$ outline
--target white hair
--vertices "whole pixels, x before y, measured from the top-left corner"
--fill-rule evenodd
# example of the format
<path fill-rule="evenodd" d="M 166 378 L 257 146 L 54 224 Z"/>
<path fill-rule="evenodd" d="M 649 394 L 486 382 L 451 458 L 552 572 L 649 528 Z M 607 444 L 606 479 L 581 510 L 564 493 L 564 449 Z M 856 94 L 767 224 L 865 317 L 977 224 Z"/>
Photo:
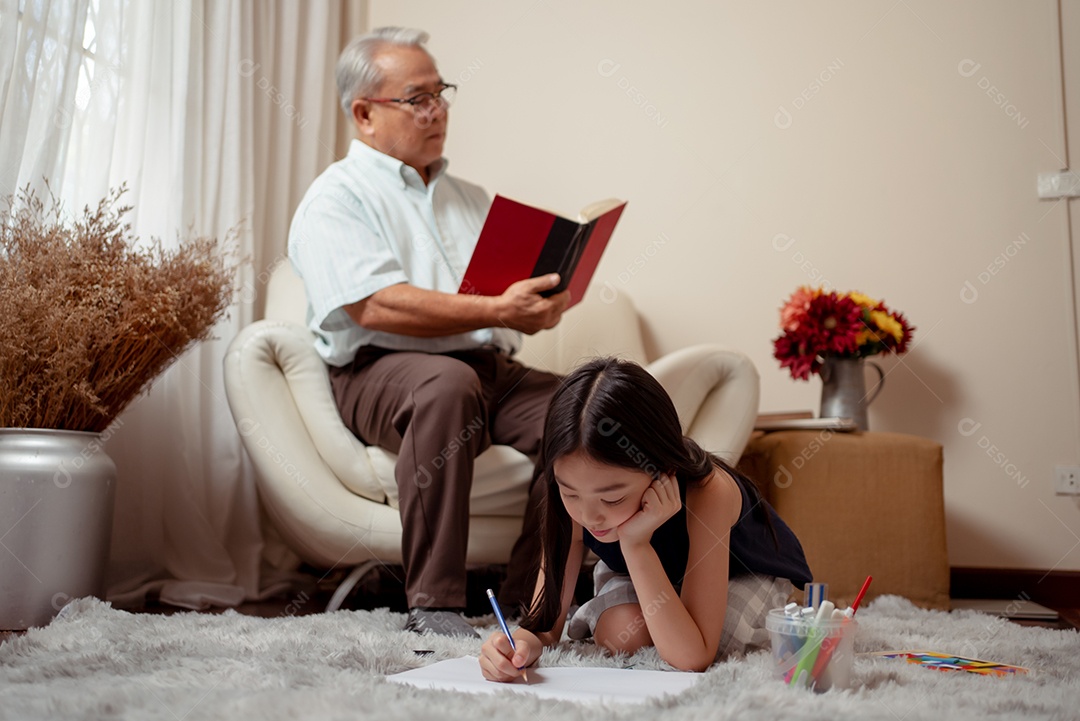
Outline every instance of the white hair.
<path fill-rule="evenodd" d="M 374 61 L 378 51 L 383 45 L 392 45 L 414 47 L 426 50 L 423 46 L 429 38 L 429 34 L 422 30 L 397 27 L 381 27 L 355 38 L 348 44 L 339 57 L 336 68 L 336 80 L 342 108 L 346 115 L 351 117 L 351 106 L 354 99 L 375 92 L 384 79 Z"/>

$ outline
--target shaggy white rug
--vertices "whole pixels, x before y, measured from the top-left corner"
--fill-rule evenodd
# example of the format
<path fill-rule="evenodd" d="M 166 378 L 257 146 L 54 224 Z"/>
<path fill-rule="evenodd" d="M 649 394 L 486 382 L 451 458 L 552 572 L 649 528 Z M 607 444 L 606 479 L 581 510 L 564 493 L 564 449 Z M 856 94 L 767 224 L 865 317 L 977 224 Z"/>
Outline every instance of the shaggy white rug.
<path fill-rule="evenodd" d="M 998 678 L 939 672 L 880 657 L 856 657 L 853 690 L 818 693 L 787 687 L 770 676 L 770 657 L 765 651 L 714 665 L 689 692 L 636 705 L 580 704 L 507 694 L 479 695 L 422 690 L 387 682 L 384 676 L 435 661 L 479 652 L 479 641 L 421 637 L 401 630 L 404 615 L 384 611 L 341 611 L 331 614 L 265 619 L 228 612 L 219 615 L 183 613 L 170 616 L 126 613 L 94 599 L 77 600 L 48 626 L 11 639 L 0 645 L 0 719 L 281 719 L 450 719 L 504 721 L 594 719 L 724 719 L 965 719 L 1080 719 L 1080 633 L 1020 626 L 969 610 L 953 614 L 921 610 L 899 597 L 882 597 L 860 610 L 856 652 L 928 648 L 1033 668 L 1029 676 Z M 628 659 L 608 657 L 591 644 L 566 643 L 544 654 L 543 664 L 649 668 L 665 667 L 651 648 Z M 434 652 L 420 657 L 413 650 L 423 648 Z"/>

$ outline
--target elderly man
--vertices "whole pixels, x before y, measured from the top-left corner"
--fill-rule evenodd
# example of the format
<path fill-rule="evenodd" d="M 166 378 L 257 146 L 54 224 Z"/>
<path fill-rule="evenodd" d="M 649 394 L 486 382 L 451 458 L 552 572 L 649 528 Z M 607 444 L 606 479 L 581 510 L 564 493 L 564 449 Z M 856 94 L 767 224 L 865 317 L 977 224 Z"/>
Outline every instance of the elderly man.
<path fill-rule="evenodd" d="M 454 86 L 444 81 L 423 45 L 429 36 L 423 31 L 382 27 L 351 42 L 338 59 L 337 80 L 342 106 L 356 130 L 347 157 L 331 166 L 313 182 L 295 213 L 289 237 L 289 258 L 307 286 L 309 325 L 317 337 L 316 347 L 329 366 L 332 389 L 343 420 L 359 439 L 399 454 L 395 472 L 399 494 L 410 630 L 448 635 L 476 635 L 464 618 L 469 497 L 475 457 L 493 443 L 509 445 L 534 458 L 538 451 L 546 409 L 559 377 L 526 367 L 513 359 L 522 335 L 556 326 L 570 299 L 566 292 L 546 297 L 540 294 L 557 286 L 558 275 L 521 280 L 498 297 L 456 294 L 491 202 L 482 188 L 448 175 L 443 150 Z M 535 557 L 536 499 L 531 492 L 523 534 L 512 552 L 510 572 L 528 568 Z M 508 578 L 501 597 L 505 604 L 527 602 L 531 595 L 522 573 Z"/>

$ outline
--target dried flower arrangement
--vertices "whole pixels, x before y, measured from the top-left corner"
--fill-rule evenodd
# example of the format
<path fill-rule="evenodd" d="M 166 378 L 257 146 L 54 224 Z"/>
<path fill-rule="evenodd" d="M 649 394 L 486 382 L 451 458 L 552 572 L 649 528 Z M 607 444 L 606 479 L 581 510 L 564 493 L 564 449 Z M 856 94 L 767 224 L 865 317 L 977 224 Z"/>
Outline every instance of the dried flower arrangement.
<path fill-rule="evenodd" d="M 159 242 L 141 248 L 124 217 L 132 208 L 118 205 L 126 187 L 113 189 L 94 209 L 87 206 L 73 222 L 65 222 L 62 206 L 54 197 L 49 207 L 28 188 L 8 198 L 0 219 L 0 386 L 0 427 L 58 429 L 101 432 L 160 374 L 190 346 L 207 337 L 232 300 L 234 271 L 216 239 L 201 237 L 185 241 L 176 250 L 164 250 Z"/>

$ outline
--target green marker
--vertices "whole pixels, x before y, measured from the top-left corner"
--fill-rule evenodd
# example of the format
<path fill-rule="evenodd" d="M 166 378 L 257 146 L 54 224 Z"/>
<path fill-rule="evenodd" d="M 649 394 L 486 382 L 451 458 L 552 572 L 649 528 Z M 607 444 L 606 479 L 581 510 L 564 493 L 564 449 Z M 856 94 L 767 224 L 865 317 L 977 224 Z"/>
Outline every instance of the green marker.
<path fill-rule="evenodd" d="M 821 602 L 811 630 L 808 646 L 793 670 L 789 685 L 811 687 L 813 683 L 811 672 L 821 648 L 822 642 L 828 633 L 828 629 L 823 627 L 823 622 L 830 619 L 835 606 L 832 602 L 827 600 Z"/>

